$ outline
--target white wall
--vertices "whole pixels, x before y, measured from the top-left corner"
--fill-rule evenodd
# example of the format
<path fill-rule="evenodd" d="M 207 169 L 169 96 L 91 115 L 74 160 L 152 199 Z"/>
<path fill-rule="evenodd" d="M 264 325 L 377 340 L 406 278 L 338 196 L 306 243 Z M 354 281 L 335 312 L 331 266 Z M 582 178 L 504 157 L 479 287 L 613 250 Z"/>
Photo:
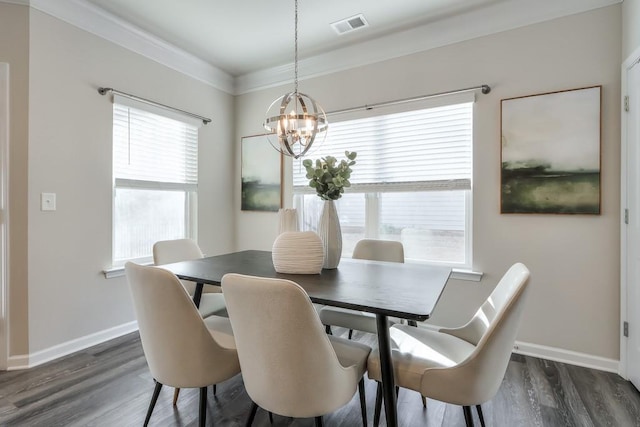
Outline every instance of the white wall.
<path fill-rule="evenodd" d="M 624 0 L 622 7 L 623 27 L 622 52 L 622 59 L 625 59 L 635 51 L 633 50 L 640 48 L 640 0 Z"/>
<path fill-rule="evenodd" d="M 125 277 L 106 280 L 101 272 L 111 261 L 112 189 L 111 161 L 112 105 L 109 98 L 98 94 L 96 89 L 101 86 L 112 87 L 182 109 L 213 118 L 213 123 L 201 129 L 199 140 L 199 241 L 206 254 L 225 253 L 233 249 L 234 222 L 229 177 L 233 175 L 232 129 L 234 98 L 229 95 L 36 10 L 32 8 L 30 17 L 29 132 L 28 224 L 29 230 L 28 281 L 29 353 L 35 352 L 132 321 L 134 317 Z M 57 212 L 41 212 L 39 199 L 42 192 L 57 193 Z M 24 311 L 28 307 L 14 307 Z"/>
<path fill-rule="evenodd" d="M 474 204 L 473 233 L 474 269 L 486 273 L 481 283 L 450 281 L 433 320 L 441 324 L 454 325 L 469 317 L 512 263 L 522 260 L 532 271 L 531 290 L 518 340 L 617 360 L 619 352 L 619 155 L 621 7 L 618 5 L 472 40 L 393 60 L 303 81 L 300 89 L 316 98 L 327 111 L 488 83 L 493 89 L 489 95 L 479 95 L 475 109 L 474 140 Z M 499 210 L 500 166 L 500 100 L 505 98 L 602 84 L 602 214 L 598 216 L 572 215 L 500 215 Z M 273 99 L 292 89 L 286 86 L 239 96 L 236 105 L 236 138 L 260 132 L 264 112 Z M 275 237 L 277 215 L 241 212 L 237 222 L 237 247 L 269 249 Z M 239 213 L 239 180 L 236 176 L 235 207 Z M 239 153 L 236 149 L 236 167 L 239 163 Z"/>

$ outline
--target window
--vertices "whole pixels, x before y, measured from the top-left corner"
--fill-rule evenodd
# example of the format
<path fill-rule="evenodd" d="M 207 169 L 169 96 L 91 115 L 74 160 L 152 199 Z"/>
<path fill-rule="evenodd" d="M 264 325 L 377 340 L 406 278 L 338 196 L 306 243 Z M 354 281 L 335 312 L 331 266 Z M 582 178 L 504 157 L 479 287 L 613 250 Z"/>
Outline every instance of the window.
<path fill-rule="evenodd" d="M 155 241 L 189 237 L 196 235 L 198 139 L 198 126 L 188 118 L 167 116 L 162 109 L 147 106 L 114 94 L 113 127 L 113 164 L 114 186 L 113 225 L 113 266 L 122 265 L 126 260 L 147 261 L 152 260 L 152 247 Z"/>
<path fill-rule="evenodd" d="M 471 268 L 470 242 L 472 154 L 472 101 L 435 107 L 339 121 L 334 118 L 325 142 L 309 158 L 317 158 L 329 155 L 342 159 L 345 150 L 358 152 L 351 179 L 352 185 L 336 203 L 343 233 L 343 256 L 350 256 L 357 241 L 363 238 L 375 238 L 402 241 L 407 261 L 444 263 L 456 267 Z M 322 202 L 309 186 L 300 160 L 293 165 L 294 203 L 302 215 L 304 229 L 316 230 Z"/>

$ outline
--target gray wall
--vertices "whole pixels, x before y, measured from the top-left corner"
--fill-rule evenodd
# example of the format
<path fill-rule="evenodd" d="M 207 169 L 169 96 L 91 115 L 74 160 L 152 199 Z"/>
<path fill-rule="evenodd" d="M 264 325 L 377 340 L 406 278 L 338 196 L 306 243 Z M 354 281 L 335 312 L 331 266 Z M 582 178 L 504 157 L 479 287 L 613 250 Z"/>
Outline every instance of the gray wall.
<path fill-rule="evenodd" d="M 112 102 L 96 92 L 97 87 L 108 86 L 213 118 L 213 123 L 201 128 L 199 139 L 199 216 L 198 241 L 208 255 L 233 250 L 233 217 L 231 189 L 226 184 L 233 172 L 232 128 L 234 97 L 36 10 L 32 8 L 30 23 L 28 218 L 29 243 L 28 264 L 28 304 L 12 305 L 12 312 L 27 312 L 29 321 L 28 340 L 31 353 L 133 321 L 134 317 L 125 277 L 106 280 L 100 271 L 111 263 L 112 193 Z M 40 212 L 39 199 L 41 192 L 57 192 L 57 212 Z"/>
<path fill-rule="evenodd" d="M 486 273 L 481 283 L 450 281 L 433 320 L 436 324 L 455 325 L 469 317 L 490 292 L 506 269 L 516 261 L 523 261 L 532 271 L 531 290 L 518 341 L 617 360 L 619 355 L 619 199 L 621 5 L 601 9 L 476 39 L 404 57 L 304 81 L 299 89 L 312 95 L 329 111 L 360 105 L 473 86 L 483 83 L 490 84 L 494 90 L 488 95 L 479 95 L 475 108 L 474 136 L 473 235 L 474 269 Z M 505 98 L 602 84 L 602 214 L 598 216 L 570 215 L 500 215 L 499 210 L 500 138 L 500 100 Z M 273 214 L 239 212 L 239 181 L 236 177 L 235 208 L 239 214 L 236 231 L 238 249 L 255 248 L 270 249 L 275 236 L 277 215 Z M 236 138 L 261 132 L 262 116 L 272 100 L 292 89 L 288 85 L 239 96 L 236 105 Z M 290 191 L 288 187 L 285 200 L 290 204 Z M 239 163 L 239 154 L 236 149 L 236 167 Z"/>
<path fill-rule="evenodd" d="M 475 109 L 474 186 L 474 268 L 486 274 L 481 283 L 451 281 L 433 321 L 450 326 L 469 316 L 490 291 L 510 263 L 523 260 L 533 271 L 532 290 L 518 340 L 618 360 L 619 338 L 619 136 L 620 60 L 640 45 L 638 0 L 625 0 L 624 4 L 547 22 L 301 82 L 301 89 L 315 96 L 327 110 L 331 110 L 486 83 L 494 87 L 491 95 L 479 96 Z M 241 212 L 239 197 L 239 137 L 260 133 L 264 112 L 273 99 L 291 89 L 290 85 L 234 97 L 28 7 L 0 3 L 0 60 L 11 65 L 10 180 L 10 355 L 30 354 L 134 320 L 124 278 L 105 280 L 100 271 L 111 263 L 111 103 L 96 93 L 96 86 L 108 85 L 214 118 L 213 124 L 202 129 L 200 140 L 199 241 L 207 254 L 247 248 L 270 249 L 276 232 L 276 214 Z M 603 84 L 602 135 L 602 216 L 499 215 L 500 98 Z M 40 192 L 58 193 L 58 211 L 39 211 Z M 290 204 L 291 188 L 285 188 L 285 199 Z"/>
<path fill-rule="evenodd" d="M 640 0 L 624 0 L 622 7 L 623 27 L 622 59 L 625 59 L 635 51 L 633 50 L 640 48 Z"/>
<path fill-rule="evenodd" d="M 29 11 L 27 7 L 0 3 L 0 62 L 9 63 L 10 83 L 9 88 L 10 94 L 9 153 L 9 215 L 11 223 L 8 244 L 8 258 L 9 338 L 9 347 L 11 354 L 25 354 L 28 350 L 28 312 L 26 308 L 28 299 L 27 252 L 27 229 L 28 115 L 29 32 Z"/>

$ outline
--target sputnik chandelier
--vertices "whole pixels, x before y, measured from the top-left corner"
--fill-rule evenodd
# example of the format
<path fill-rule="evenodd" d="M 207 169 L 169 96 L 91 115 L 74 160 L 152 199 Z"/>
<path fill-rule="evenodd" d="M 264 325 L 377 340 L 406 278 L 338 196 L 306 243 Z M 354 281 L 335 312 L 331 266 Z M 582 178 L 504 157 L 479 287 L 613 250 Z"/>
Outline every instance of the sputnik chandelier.
<path fill-rule="evenodd" d="M 295 0 L 295 23 L 294 74 L 294 91 L 285 94 L 274 101 L 267 111 L 263 126 L 271 134 L 268 138 L 273 147 L 285 155 L 298 159 L 308 153 L 313 143 L 320 137 L 324 139 L 328 126 L 325 112 L 319 104 L 311 97 L 298 91 L 298 0 Z"/>

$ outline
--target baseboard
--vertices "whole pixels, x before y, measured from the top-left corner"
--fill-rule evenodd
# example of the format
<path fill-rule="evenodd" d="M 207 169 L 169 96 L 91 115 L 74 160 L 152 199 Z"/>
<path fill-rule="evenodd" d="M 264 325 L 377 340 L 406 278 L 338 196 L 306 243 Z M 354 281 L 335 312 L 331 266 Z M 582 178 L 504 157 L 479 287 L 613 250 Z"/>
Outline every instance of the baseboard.
<path fill-rule="evenodd" d="M 614 359 L 610 359 L 578 352 L 552 347 L 516 341 L 514 348 L 514 353 L 541 358 L 583 367 L 619 374 L 619 361 Z"/>
<path fill-rule="evenodd" d="M 25 355 L 10 356 L 8 362 L 8 370 L 28 369 L 67 355 L 124 335 L 138 330 L 137 320 L 124 324 L 56 345 L 49 348 Z"/>

